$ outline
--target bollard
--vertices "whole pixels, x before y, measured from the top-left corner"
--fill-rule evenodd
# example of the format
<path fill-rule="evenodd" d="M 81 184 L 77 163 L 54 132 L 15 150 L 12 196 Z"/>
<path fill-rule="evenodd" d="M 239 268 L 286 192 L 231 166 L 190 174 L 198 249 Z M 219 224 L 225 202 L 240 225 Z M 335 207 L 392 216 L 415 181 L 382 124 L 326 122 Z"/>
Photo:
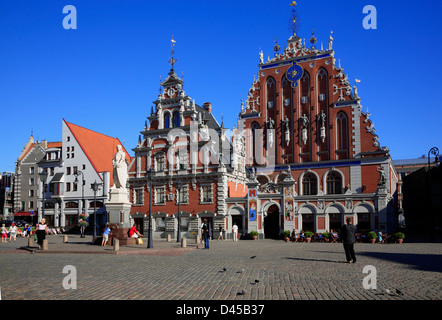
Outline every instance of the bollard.
<path fill-rule="evenodd" d="M 68 235 L 64 235 L 63 240 L 64 243 L 68 243 Z"/>
<path fill-rule="evenodd" d="M 196 239 L 196 244 L 200 244 L 200 236 L 201 235 L 197 234 Z"/>
<path fill-rule="evenodd" d="M 113 244 L 113 250 L 115 251 L 119 251 L 119 239 L 115 238 L 114 237 Z"/>
<path fill-rule="evenodd" d="M 171 235 L 169 234 L 167 234 L 167 242 L 171 242 Z"/>
<path fill-rule="evenodd" d="M 181 247 L 186 248 L 187 246 L 187 242 L 186 238 L 182 238 L 181 243 Z"/>
<path fill-rule="evenodd" d="M 34 238 L 33 237 L 29 237 L 28 240 L 28 247 L 33 247 L 34 245 Z"/>
<path fill-rule="evenodd" d="M 42 250 L 46 250 L 47 252 L 48 248 L 48 240 L 46 239 L 44 239 L 42 245 Z"/>

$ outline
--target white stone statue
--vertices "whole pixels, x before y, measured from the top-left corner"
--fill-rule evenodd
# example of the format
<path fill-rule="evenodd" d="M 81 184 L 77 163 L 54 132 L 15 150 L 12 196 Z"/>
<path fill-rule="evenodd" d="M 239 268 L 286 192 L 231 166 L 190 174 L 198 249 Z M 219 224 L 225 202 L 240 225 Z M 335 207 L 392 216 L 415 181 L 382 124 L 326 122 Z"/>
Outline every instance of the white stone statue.
<path fill-rule="evenodd" d="M 121 145 L 117 145 L 117 153 L 116 153 L 112 162 L 113 164 L 113 174 L 114 186 L 111 188 L 121 189 L 126 190 L 126 186 L 128 178 L 128 164 L 126 159 L 126 155 Z"/>

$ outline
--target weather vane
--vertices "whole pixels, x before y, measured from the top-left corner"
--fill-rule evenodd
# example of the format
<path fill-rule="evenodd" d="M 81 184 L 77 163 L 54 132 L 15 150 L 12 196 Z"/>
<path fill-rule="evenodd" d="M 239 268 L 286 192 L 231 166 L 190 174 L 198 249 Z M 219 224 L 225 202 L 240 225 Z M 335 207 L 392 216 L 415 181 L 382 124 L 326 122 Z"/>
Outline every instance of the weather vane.
<path fill-rule="evenodd" d="M 293 35 L 296 35 L 296 33 L 299 29 L 299 23 L 300 19 L 297 16 L 295 6 L 296 8 L 297 3 L 296 1 L 292 1 L 290 4 L 290 5 L 292 8 L 292 13 L 290 17 L 289 26 L 290 24 L 290 30 L 292 31 Z"/>
<path fill-rule="evenodd" d="M 175 50 L 174 49 L 176 41 L 174 39 L 172 34 L 171 45 L 171 59 L 170 57 L 169 62 L 171 65 L 173 71 L 174 67 L 174 66 L 177 60 L 174 57 Z"/>

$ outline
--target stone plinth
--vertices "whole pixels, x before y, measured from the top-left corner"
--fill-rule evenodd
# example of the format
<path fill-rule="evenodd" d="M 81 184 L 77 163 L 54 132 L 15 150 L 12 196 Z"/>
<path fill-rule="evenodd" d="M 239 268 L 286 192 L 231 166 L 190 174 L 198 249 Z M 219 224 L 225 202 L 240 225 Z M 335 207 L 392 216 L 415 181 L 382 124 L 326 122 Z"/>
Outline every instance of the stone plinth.
<path fill-rule="evenodd" d="M 106 208 L 109 213 L 109 221 L 110 227 L 112 231 L 109 238 L 108 244 L 113 246 L 114 239 L 119 239 L 119 246 L 131 245 L 135 244 L 135 239 L 128 236 L 128 231 L 131 227 L 129 218 L 130 216 L 131 204 L 128 200 L 128 194 L 126 189 L 118 188 L 114 188 L 109 191 L 110 200 L 106 204 Z"/>

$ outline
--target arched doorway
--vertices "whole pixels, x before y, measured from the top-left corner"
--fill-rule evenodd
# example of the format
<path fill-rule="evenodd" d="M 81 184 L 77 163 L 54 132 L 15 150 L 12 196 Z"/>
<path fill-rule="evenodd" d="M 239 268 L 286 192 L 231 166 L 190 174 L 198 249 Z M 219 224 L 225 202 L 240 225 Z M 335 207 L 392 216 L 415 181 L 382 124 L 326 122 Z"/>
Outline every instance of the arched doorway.
<path fill-rule="evenodd" d="M 355 206 L 354 211 L 357 215 L 357 231 L 361 233 L 365 233 L 370 231 L 372 228 L 371 218 L 372 216 L 372 210 L 369 205 L 365 204 L 360 204 L 360 205 Z"/>
<path fill-rule="evenodd" d="M 267 214 L 264 219 L 264 228 L 265 238 L 272 239 L 277 239 L 279 238 L 280 230 L 279 219 L 280 221 L 280 213 L 279 209 L 277 205 L 273 204 L 267 210 Z"/>
<path fill-rule="evenodd" d="M 226 238 L 231 239 L 232 239 L 233 236 L 231 227 L 235 224 L 238 226 L 238 235 L 240 236 L 243 234 L 244 230 L 243 226 L 244 216 L 244 210 L 242 207 L 236 206 L 235 207 L 231 207 L 229 210 L 229 214 L 231 217 L 231 225 L 228 229 L 226 234 Z"/>
<path fill-rule="evenodd" d="M 342 229 L 343 221 L 344 208 L 338 205 L 332 204 L 326 208 L 326 213 L 328 213 L 329 222 L 329 226 L 328 231 L 338 232 L 339 234 L 341 227 Z"/>

